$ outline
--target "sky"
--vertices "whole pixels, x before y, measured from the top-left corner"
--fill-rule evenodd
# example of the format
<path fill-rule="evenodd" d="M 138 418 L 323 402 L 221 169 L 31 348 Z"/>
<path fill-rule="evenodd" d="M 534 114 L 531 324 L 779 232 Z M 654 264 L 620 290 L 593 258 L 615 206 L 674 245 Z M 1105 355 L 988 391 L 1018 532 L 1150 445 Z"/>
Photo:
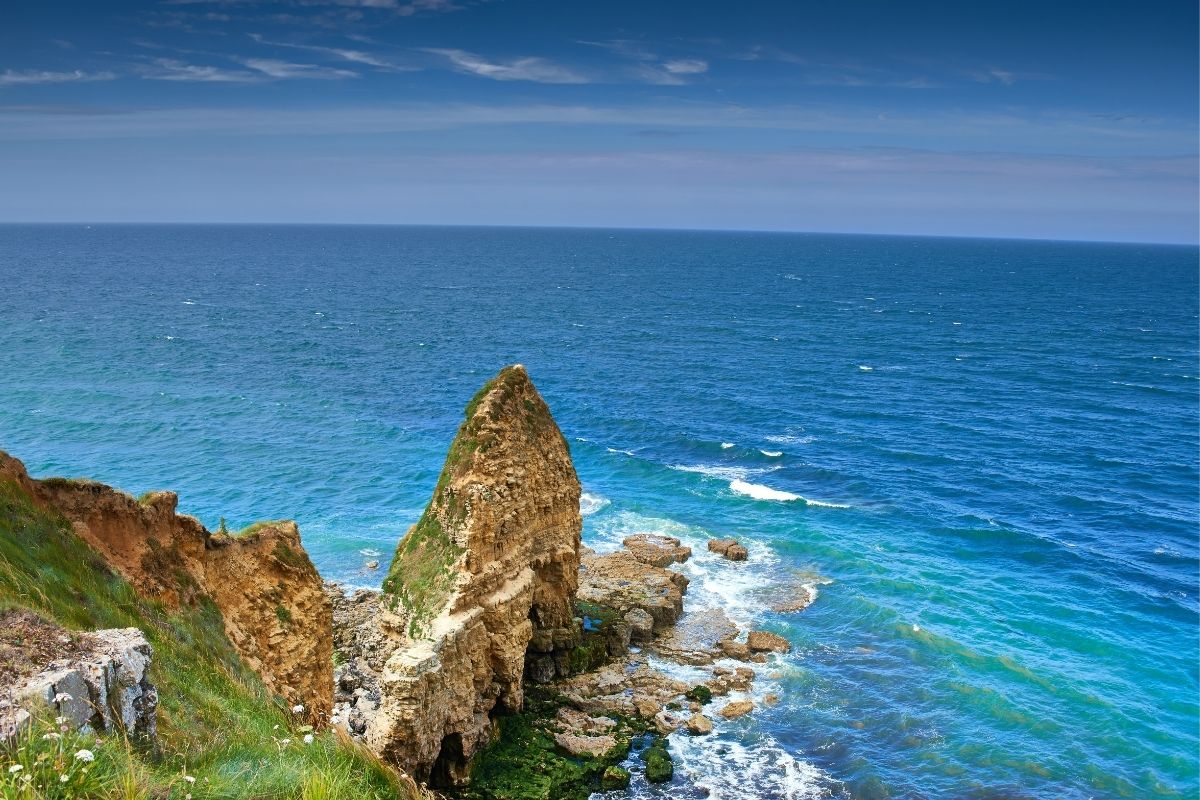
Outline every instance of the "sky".
<path fill-rule="evenodd" d="M 1196 243 L 1198 238 L 1198 14 L 1195 0 L 1076 1 L 661 0 L 49 0 L 0 4 L 0 222 L 271 222 L 531 225 L 817 231 Z"/>

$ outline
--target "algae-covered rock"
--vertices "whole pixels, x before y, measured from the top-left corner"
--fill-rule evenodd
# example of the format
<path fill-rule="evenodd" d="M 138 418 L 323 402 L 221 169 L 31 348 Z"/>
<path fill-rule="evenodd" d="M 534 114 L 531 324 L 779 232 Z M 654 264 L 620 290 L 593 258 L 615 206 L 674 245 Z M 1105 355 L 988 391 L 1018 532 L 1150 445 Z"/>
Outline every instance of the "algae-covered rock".
<path fill-rule="evenodd" d="M 630 776 L 629 772 L 622 768 L 617 766 L 610 766 L 605 771 L 601 780 L 601 789 L 604 791 L 610 791 L 628 788 L 630 781 Z"/>
<path fill-rule="evenodd" d="M 702 704 L 707 704 L 711 701 L 713 694 L 712 690 L 708 687 L 703 685 L 696 685 L 685 694 L 688 699 L 696 701 Z"/>
<path fill-rule="evenodd" d="M 645 774 L 648 781 L 654 783 L 668 782 L 673 776 L 673 764 L 670 754 L 665 745 L 665 740 L 660 738 L 655 744 L 645 749 L 642 754 L 642 758 L 645 764 Z"/>

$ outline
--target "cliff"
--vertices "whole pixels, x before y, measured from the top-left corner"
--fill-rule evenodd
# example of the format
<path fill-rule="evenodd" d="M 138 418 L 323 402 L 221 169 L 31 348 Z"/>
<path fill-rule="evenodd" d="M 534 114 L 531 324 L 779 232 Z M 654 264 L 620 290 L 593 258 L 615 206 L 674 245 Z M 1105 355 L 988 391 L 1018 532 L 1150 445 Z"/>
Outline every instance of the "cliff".
<path fill-rule="evenodd" d="M 124 578 L 143 598 L 160 602 L 170 609 L 196 608 L 210 602 L 219 610 L 225 633 L 245 663 L 260 675 L 267 687 L 293 705 L 303 705 L 311 722 L 327 722 L 332 706 L 332 616 L 320 577 L 302 547 L 298 529 L 293 522 L 259 524 L 238 535 L 211 533 L 194 517 L 176 514 L 177 496 L 170 492 L 152 492 L 139 500 L 98 482 L 53 478 L 38 481 L 29 477 L 21 462 L 0 451 L 0 478 L 20 486 L 37 504 L 68 519 L 77 535 L 98 554 L 106 566 Z"/>
<path fill-rule="evenodd" d="M 375 751 L 436 788 L 463 785 L 470 760 L 491 738 L 493 713 L 521 711 L 528 650 L 544 672 L 566 674 L 569 668 L 567 651 L 577 640 L 573 609 L 578 577 L 581 519 L 579 511 L 580 486 L 563 436 L 522 366 L 505 368 L 471 400 L 429 504 L 421 518 L 399 544 L 383 589 L 379 612 L 369 620 L 375 631 L 379 708 L 366 722 L 364 741 Z"/>

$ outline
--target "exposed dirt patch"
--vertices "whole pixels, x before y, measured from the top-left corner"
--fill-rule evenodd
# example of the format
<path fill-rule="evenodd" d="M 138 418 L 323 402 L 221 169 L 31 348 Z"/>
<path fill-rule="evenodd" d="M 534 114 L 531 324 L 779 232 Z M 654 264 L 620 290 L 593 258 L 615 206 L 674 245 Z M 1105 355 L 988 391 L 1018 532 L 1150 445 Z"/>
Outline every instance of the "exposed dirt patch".
<path fill-rule="evenodd" d="M 47 621 L 31 611 L 20 609 L 0 610 L 0 686 L 14 686 L 18 681 L 36 674 L 56 660 L 73 660 L 92 650 L 93 642 L 88 634 L 69 631 Z"/>

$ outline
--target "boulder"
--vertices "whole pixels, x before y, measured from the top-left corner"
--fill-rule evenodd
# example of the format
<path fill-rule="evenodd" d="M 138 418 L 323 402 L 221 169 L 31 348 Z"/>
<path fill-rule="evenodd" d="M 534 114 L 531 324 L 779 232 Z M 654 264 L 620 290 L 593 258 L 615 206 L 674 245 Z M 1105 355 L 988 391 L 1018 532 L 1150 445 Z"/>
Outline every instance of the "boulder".
<path fill-rule="evenodd" d="M 753 702 L 749 700 L 734 700 L 726 704 L 719 713 L 724 719 L 734 719 L 742 717 L 748 714 L 753 710 L 754 706 Z"/>
<path fill-rule="evenodd" d="M 733 539 L 725 538 L 723 539 L 710 539 L 707 544 L 709 551 L 717 553 L 729 560 L 734 561 L 745 561 L 748 556 L 748 549 Z"/>
<path fill-rule="evenodd" d="M 571 755 L 577 757 L 584 757 L 598 758 L 605 755 L 617 746 L 616 738 L 611 735 L 590 736 L 559 732 L 554 737 L 556 745 Z"/>
<path fill-rule="evenodd" d="M 777 652 L 782 653 L 790 652 L 791 644 L 783 637 L 776 634 L 764 631 L 751 631 L 748 635 L 746 644 L 751 653 Z"/>
<path fill-rule="evenodd" d="M 682 545 L 678 538 L 658 534 L 642 533 L 626 537 L 623 541 L 623 545 L 633 557 L 642 562 L 657 567 L 666 567 L 674 563 L 681 563 L 687 560 L 691 555 L 691 548 Z"/>
<path fill-rule="evenodd" d="M 691 735 L 706 735 L 712 733 L 714 727 L 712 720 L 702 714 L 693 714 L 687 721 L 686 728 Z"/>

